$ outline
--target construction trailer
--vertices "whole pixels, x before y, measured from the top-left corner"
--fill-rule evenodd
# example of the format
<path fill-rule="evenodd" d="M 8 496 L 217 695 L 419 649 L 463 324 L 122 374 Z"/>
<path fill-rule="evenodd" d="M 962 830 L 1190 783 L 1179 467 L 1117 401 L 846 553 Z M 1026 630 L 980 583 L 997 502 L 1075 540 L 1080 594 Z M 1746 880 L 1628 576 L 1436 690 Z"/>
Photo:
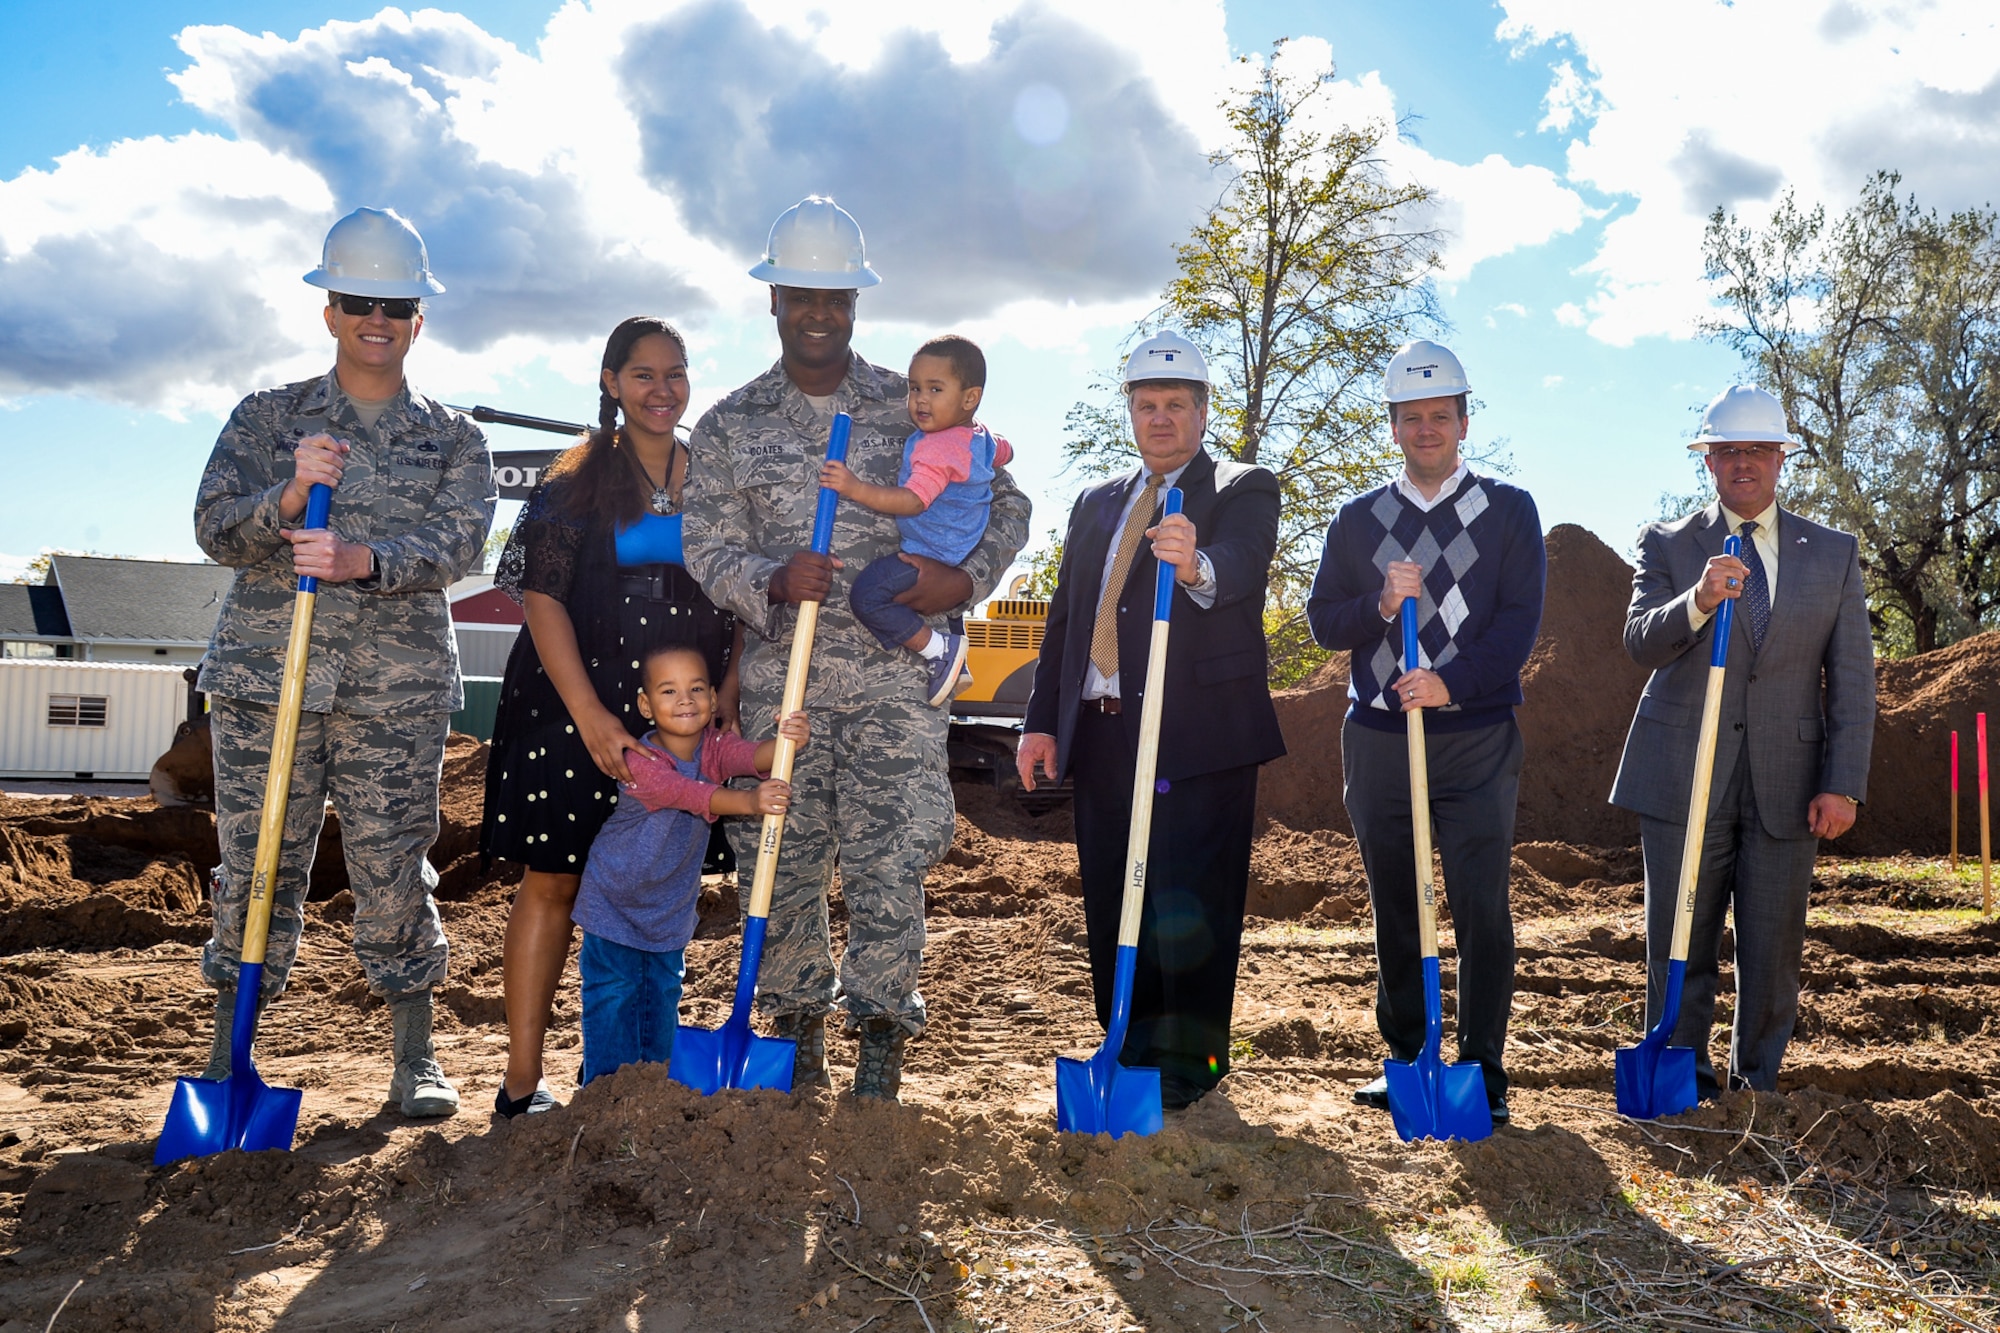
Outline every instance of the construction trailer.
<path fill-rule="evenodd" d="M 55 779 L 146 780 L 157 758 L 174 742 L 176 729 L 188 715 L 189 687 L 183 666 L 39 659 L 0 659 L 0 778 Z"/>

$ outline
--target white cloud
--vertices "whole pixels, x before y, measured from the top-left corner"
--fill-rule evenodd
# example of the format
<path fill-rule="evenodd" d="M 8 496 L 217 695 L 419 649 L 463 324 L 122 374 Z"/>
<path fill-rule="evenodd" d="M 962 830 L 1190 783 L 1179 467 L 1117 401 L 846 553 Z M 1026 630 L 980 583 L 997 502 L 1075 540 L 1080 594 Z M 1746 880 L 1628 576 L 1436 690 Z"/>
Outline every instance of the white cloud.
<path fill-rule="evenodd" d="M 975 62 L 955 63 L 937 35 L 906 28 L 883 37 L 866 68 L 849 68 L 728 0 L 708 0 L 632 29 L 619 66 L 623 96 L 638 112 L 645 174 L 677 207 L 688 230 L 717 244 L 762 234 L 773 216 L 808 193 L 832 194 L 861 221 L 884 285 L 868 293 L 869 308 L 889 314 L 958 321 L 1023 298 L 1096 302 L 1157 291 L 1172 274 L 1172 249 L 1215 195 L 1217 184 L 1198 141 L 1170 112 L 1160 89 L 1133 54 L 1066 17 L 1030 7 L 993 24 L 989 49 Z M 719 70 L 731 71 L 727 85 L 702 87 Z"/>
<path fill-rule="evenodd" d="M 1392 179 L 1422 184 L 1434 191 L 1434 207 L 1419 221 L 1440 230 L 1442 267 L 1438 275 L 1446 282 L 1462 281 L 1478 263 L 1577 229 L 1587 215 L 1583 200 L 1544 166 L 1514 164 L 1494 153 L 1473 164 L 1459 164 L 1434 156 L 1413 141 L 1391 134 L 1382 142 L 1382 159 Z M 1325 131 L 1339 124 L 1394 127 L 1398 119 L 1396 96 L 1376 71 L 1354 78 L 1333 82 L 1307 126 Z M 1323 66 L 1331 60 L 1331 48 L 1320 38 L 1303 38 L 1288 43 L 1282 58 L 1302 71 Z"/>
<path fill-rule="evenodd" d="M 1814 13 L 1792 0 L 1762 0 L 1649 7 L 1607 6 L 1583 0 L 1501 0 L 1506 16 L 1497 33 L 1521 50 L 1563 41 L 1578 57 L 1553 66 L 1544 129 L 1588 129 L 1568 146 L 1568 181 L 1623 199 L 1586 271 L 1599 285 L 1587 305 L 1592 336 L 1619 346 L 1649 335 L 1688 336 L 1709 305 L 1699 251 L 1705 217 L 1718 206 L 1759 222 L 1783 188 L 1837 211 L 1854 203 L 1862 180 L 1878 168 L 1898 169 L 1922 202 L 1947 209 L 1985 203 L 1993 194 L 1992 162 L 2000 151 L 2000 20 L 1988 0 L 1837 0 Z"/>
<path fill-rule="evenodd" d="M 1046 349 L 1081 349 L 1092 330 L 1126 325 L 1158 297 L 1176 241 L 1220 187 L 1204 156 L 1227 137 L 1217 104 L 1244 72 L 1229 56 L 1220 0 L 1000 0 L 984 6 L 827 6 L 820 0 L 569 0 L 525 52 L 453 12 L 390 10 L 285 36 L 192 26 L 178 36 L 187 64 L 170 81 L 223 131 L 119 141 L 0 182 L 0 395 L 72 391 L 174 413 L 224 409 L 250 384 L 317 373 L 326 362 L 316 291 L 300 283 L 333 219 L 360 204 L 395 207 L 421 227 L 447 293 L 429 306 L 424 373 L 476 388 L 538 363 L 588 381 L 605 328 L 636 310 L 662 311 L 688 328 L 697 358 L 763 312 L 763 289 L 744 277 L 774 213 L 810 190 L 830 190 L 857 210 L 887 283 L 869 298 L 877 317 L 932 324 L 945 319 Z M 1390 174 L 1435 189 L 1448 281 L 1486 259 L 1576 228 L 1583 201 L 1545 169 L 1500 158 L 1454 164 L 1392 134 L 1383 149 Z M 1396 98 L 1376 75 L 1336 82 L 1319 115 L 1395 125 Z M 1283 59 L 1319 66 L 1331 55 L 1323 40 L 1297 40 Z"/>
<path fill-rule="evenodd" d="M 1559 387 L 1563 384 L 1565 377 L 1560 374 L 1550 374 L 1543 377 L 1541 381 L 1542 387 L 1546 389 L 1553 389 Z"/>
<path fill-rule="evenodd" d="M 1558 323 L 1565 327 L 1583 327 L 1587 321 L 1587 317 L 1582 309 L 1573 302 L 1565 302 L 1556 307 L 1554 314 Z"/>

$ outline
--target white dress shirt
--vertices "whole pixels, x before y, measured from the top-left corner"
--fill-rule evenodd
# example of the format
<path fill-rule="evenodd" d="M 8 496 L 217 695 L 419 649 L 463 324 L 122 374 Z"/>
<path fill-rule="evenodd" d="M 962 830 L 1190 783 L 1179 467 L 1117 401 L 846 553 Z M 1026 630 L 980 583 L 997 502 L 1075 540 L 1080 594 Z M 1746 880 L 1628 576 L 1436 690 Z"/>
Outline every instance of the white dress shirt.
<path fill-rule="evenodd" d="M 1778 507 L 1775 501 L 1761 514 L 1754 517 L 1758 527 L 1752 535 L 1756 550 L 1764 567 L 1770 605 L 1775 608 L 1778 583 L 1780 549 L 1777 537 Z M 1697 631 L 1707 624 L 1715 612 L 1702 612 L 1695 601 L 1695 589 L 1689 589 L 1687 605 L 1690 628 Z M 1745 518 L 1734 513 L 1725 506 L 1719 507 L 1730 534 L 1738 534 Z"/>

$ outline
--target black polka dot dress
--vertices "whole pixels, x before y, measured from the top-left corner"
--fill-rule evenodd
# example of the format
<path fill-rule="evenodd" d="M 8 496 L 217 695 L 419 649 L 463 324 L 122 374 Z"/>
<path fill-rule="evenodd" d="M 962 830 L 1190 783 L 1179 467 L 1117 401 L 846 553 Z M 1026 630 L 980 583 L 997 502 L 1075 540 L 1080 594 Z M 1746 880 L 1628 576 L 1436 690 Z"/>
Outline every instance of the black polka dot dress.
<path fill-rule="evenodd" d="M 686 643 L 702 651 L 717 682 L 727 669 L 734 619 L 714 606 L 683 567 L 666 563 L 619 569 L 609 523 L 564 523 L 539 489 L 509 538 L 508 555 L 519 545 L 510 592 L 537 591 L 563 602 L 575 627 L 580 655 L 600 699 L 637 738 L 650 728 L 636 705 L 642 659 L 654 645 Z M 482 857 L 517 862 L 542 873 L 581 874 L 591 842 L 619 799 L 615 781 L 598 770 L 524 628 L 508 660 L 488 763 L 481 842 Z M 498 581 L 508 586 L 509 558 L 504 554 Z"/>

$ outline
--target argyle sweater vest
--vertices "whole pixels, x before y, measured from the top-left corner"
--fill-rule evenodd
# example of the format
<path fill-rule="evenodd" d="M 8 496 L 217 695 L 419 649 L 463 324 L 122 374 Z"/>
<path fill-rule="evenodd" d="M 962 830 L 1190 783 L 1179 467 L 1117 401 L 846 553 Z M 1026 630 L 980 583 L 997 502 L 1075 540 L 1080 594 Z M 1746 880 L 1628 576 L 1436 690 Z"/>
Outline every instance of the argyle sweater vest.
<path fill-rule="evenodd" d="M 1313 601 L 1332 608 L 1343 628 L 1321 640 L 1351 646 L 1349 715 L 1357 724 L 1400 733 L 1407 727 L 1389 686 L 1403 673 L 1401 620 L 1382 622 L 1377 602 L 1387 564 L 1411 560 L 1423 568 L 1423 592 L 1418 607 L 1419 667 L 1435 671 L 1451 692 L 1452 702 L 1427 714 L 1429 728 L 1439 732 L 1470 730 L 1503 721 L 1523 699 L 1520 675 L 1539 629 L 1546 559 L 1538 516 L 1526 491 L 1470 473 L 1457 491 L 1427 512 L 1408 502 L 1392 484 L 1364 494 L 1344 507 L 1333 522 Z"/>

